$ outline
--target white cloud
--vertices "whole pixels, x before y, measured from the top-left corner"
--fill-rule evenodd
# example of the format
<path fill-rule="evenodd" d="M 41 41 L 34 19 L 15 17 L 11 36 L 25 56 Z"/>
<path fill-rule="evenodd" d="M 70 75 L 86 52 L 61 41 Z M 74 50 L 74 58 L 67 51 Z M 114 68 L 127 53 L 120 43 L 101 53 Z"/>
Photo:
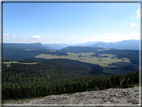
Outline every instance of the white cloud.
<path fill-rule="evenodd" d="M 136 17 L 139 18 L 140 17 L 140 13 L 138 13 Z"/>
<path fill-rule="evenodd" d="M 16 37 L 14 34 L 12 37 Z"/>
<path fill-rule="evenodd" d="M 11 35 L 9 34 L 5 34 L 2 36 L 8 37 Z"/>
<path fill-rule="evenodd" d="M 111 35 L 111 33 L 104 33 L 105 36 Z"/>
<path fill-rule="evenodd" d="M 30 38 L 33 39 L 44 39 L 42 38 L 38 35 L 34 35 Z"/>
<path fill-rule="evenodd" d="M 132 27 L 136 25 L 135 23 L 131 23 L 131 26 L 129 27 Z"/>
<path fill-rule="evenodd" d="M 139 18 L 140 16 L 140 9 L 138 9 L 136 13 L 137 13 L 136 17 Z"/>
<path fill-rule="evenodd" d="M 140 13 L 140 9 L 138 9 L 136 13 Z"/>

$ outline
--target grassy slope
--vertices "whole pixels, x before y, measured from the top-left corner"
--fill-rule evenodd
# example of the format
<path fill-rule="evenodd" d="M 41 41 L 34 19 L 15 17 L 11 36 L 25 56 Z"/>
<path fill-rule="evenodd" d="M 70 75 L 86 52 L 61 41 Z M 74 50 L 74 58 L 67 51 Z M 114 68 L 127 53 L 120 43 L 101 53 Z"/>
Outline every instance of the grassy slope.
<path fill-rule="evenodd" d="M 126 58 L 125 60 L 123 59 L 121 59 L 115 58 L 115 56 L 111 54 L 101 54 L 99 55 L 103 57 L 98 58 L 100 57 L 96 57 L 90 56 L 96 53 L 70 53 L 72 52 L 68 53 L 68 56 L 58 56 L 50 54 L 41 54 L 35 57 L 38 58 L 50 59 L 63 58 L 67 59 L 78 60 L 84 62 L 95 64 L 98 64 L 104 67 L 107 67 L 108 65 L 113 63 L 125 61 L 125 62 L 130 60 Z M 102 56 L 104 56 L 109 56 L 106 58 Z M 78 56 L 81 55 L 81 57 Z M 114 59 L 111 59 L 112 58 Z"/>
<path fill-rule="evenodd" d="M 83 62 L 91 63 L 94 64 L 98 64 L 103 67 L 104 67 L 104 71 L 105 73 L 118 74 L 126 74 L 130 72 L 133 72 L 131 71 L 123 71 L 120 69 L 114 69 L 112 68 L 119 67 L 123 67 L 128 65 L 132 65 L 132 66 L 134 65 L 129 63 L 130 60 L 128 58 L 124 58 L 118 59 L 115 55 L 109 54 L 99 54 L 99 58 L 98 56 L 91 56 L 95 54 L 96 53 L 74 53 L 70 52 L 69 51 L 68 56 L 58 56 L 50 54 L 41 54 L 35 57 L 38 58 L 51 59 L 55 59 L 62 58 L 76 60 Z"/>
<path fill-rule="evenodd" d="M 2 63 L 7 64 L 7 67 L 10 67 L 10 64 L 12 63 L 25 64 L 37 64 L 41 62 L 37 62 L 27 63 L 15 61 L 11 61 L 11 62 L 4 62 Z"/>

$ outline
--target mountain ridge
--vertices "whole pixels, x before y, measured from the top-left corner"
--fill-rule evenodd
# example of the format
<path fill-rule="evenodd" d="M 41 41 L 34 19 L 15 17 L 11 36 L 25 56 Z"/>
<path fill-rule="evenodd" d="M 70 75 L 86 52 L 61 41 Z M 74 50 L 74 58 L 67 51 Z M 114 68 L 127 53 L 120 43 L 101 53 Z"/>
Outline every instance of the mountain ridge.
<path fill-rule="evenodd" d="M 5 47 L 11 48 L 15 48 L 28 49 L 44 49 L 49 50 L 48 47 L 45 46 L 39 42 L 37 43 L 3 43 L 3 48 L 7 48 Z"/>
<path fill-rule="evenodd" d="M 111 42 L 107 43 L 102 41 L 91 41 L 84 43 L 73 45 L 61 43 L 57 44 L 58 43 L 52 44 L 45 44 L 45 43 L 43 44 L 39 42 L 37 43 L 3 43 L 3 47 L 15 47 L 19 48 L 32 49 L 40 49 L 55 50 L 60 50 L 67 47 L 71 46 L 76 47 L 83 47 L 81 46 L 94 47 L 102 48 L 111 49 L 122 49 L 126 50 L 124 49 L 133 50 L 139 50 L 139 45 L 140 41 L 139 40 L 135 40 L 131 39 L 133 40 L 125 40 L 117 42 Z"/>
<path fill-rule="evenodd" d="M 112 43 L 114 42 L 107 43 L 103 42 L 99 42 L 92 45 L 89 46 L 91 47 L 99 47 L 103 48 L 116 49 L 124 49 L 135 50 L 139 50 L 139 40 L 123 40 L 123 41 Z"/>

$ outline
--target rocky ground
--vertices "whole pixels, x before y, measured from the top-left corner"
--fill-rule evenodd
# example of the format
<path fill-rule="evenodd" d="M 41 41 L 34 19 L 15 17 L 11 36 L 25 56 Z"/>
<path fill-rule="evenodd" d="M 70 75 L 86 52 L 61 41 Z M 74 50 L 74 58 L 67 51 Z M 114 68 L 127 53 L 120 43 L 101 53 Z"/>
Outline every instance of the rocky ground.
<path fill-rule="evenodd" d="M 53 95 L 44 97 L 43 98 L 31 99 L 15 101 L 13 100 L 14 101 L 5 102 L 4 105 L 13 104 L 38 104 L 59 105 L 92 105 L 98 105 L 102 104 L 107 105 L 105 104 L 112 105 L 118 105 L 123 104 L 130 105 L 128 104 L 138 106 L 139 104 L 140 97 L 139 94 L 139 88 L 141 87 L 133 87 L 135 88 L 118 89 L 110 89 L 98 91 L 93 91 L 79 92 L 72 94 Z"/>

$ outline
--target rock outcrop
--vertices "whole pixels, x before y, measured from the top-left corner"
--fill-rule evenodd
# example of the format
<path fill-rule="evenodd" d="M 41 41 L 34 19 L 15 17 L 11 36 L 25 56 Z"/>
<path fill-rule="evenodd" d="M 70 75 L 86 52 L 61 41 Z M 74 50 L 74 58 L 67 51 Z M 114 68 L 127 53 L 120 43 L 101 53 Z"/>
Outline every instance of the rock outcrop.
<path fill-rule="evenodd" d="M 140 98 L 139 93 L 140 87 L 133 87 L 135 88 L 118 89 L 117 88 L 113 89 L 109 89 L 98 91 L 93 91 L 79 92 L 72 94 L 53 95 L 44 97 L 43 98 L 31 99 L 15 101 L 5 102 L 5 104 L 49 104 L 66 105 L 82 105 L 86 104 L 97 105 L 106 104 L 110 105 L 112 104 L 116 105 L 123 104 L 130 104 L 139 105 L 140 101 L 139 103 Z"/>

